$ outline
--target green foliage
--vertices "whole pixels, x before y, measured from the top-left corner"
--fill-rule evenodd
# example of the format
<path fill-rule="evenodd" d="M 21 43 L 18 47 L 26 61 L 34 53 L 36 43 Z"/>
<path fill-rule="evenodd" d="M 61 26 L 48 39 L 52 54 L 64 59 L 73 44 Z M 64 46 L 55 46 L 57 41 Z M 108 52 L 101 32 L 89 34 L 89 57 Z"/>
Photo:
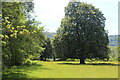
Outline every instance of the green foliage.
<path fill-rule="evenodd" d="M 28 59 L 25 61 L 25 65 L 29 65 L 33 63 L 32 62 L 30 59 Z"/>
<path fill-rule="evenodd" d="M 45 60 L 45 62 L 47 58 L 52 58 L 52 48 L 51 41 L 49 37 L 47 37 L 45 41 L 43 46 L 44 50 L 41 55 L 40 58 L 41 60 Z"/>
<path fill-rule="evenodd" d="M 43 48 L 42 48 L 45 38 L 45 36 L 43 32 L 43 27 L 38 27 L 39 23 L 30 17 L 30 14 L 33 10 L 33 3 L 29 2 L 30 3 L 26 2 L 27 3 L 15 2 L 12 3 L 8 2 L 3 2 L 3 6 L 2 13 L 3 11 L 2 18 L 2 24 L 3 22 L 2 29 L 2 35 L 0 35 L 0 38 L 2 38 L 1 44 L 2 42 L 2 46 L 3 52 L 2 50 L 3 65 L 4 67 L 2 68 L 9 67 L 16 65 L 23 65 L 26 60 L 27 59 L 28 59 L 30 55 L 42 55 L 40 54 L 43 50 Z"/>
<path fill-rule="evenodd" d="M 116 60 L 120 61 L 120 47 L 118 46 L 114 47 L 110 47 L 110 51 L 111 50 L 109 55 L 111 59 L 112 60 Z"/>
<path fill-rule="evenodd" d="M 105 20 L 106 20 L 101 11 L 93 6 L 89 4 L 78 2 L 69 2 L 68 6 L 66 7 L 65 8 L 65 15 L 64 19 L 62 19 L 61 23 L 61 27 L 58 29 L 57 34 L 53 39 L 53 43 L 54 51 L 55 55 L 65 60 L 67 58 L 79 58 L 82 64 L 83 62 L 84 64 L 84 59 L 89 58 L 94 58 L 101 59 L 108 58 L 108 56 L 109 48 L 107 46 L 109 42 L 108 38 L 108 34 L 107 33 L 104 29 L 105 25 Z"/>

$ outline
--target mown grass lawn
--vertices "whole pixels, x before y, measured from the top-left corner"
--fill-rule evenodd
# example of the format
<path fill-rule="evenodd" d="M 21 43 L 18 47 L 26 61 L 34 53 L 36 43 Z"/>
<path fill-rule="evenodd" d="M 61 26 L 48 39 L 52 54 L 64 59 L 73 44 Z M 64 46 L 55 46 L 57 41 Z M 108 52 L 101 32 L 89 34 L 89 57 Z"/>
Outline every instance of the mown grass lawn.
<path fill-rule="evenodd" d="M 86 62 L 88 63 L 84 65 L 79 65 L 79 62 L 69 61 L 61 61 L 49 62 L 45 61 L 47 62 L 39 61 L 35 61 L 33 62 L 37 64 L 33 64 L 28 66 L 24 66 L 14 67 L 10 69 L 4 70 L 3 73 L 3 78 L 118 78 L 118 66 L 117 62 L 101 62 L 93 63 L 95 62 L 90 63 Z"/>

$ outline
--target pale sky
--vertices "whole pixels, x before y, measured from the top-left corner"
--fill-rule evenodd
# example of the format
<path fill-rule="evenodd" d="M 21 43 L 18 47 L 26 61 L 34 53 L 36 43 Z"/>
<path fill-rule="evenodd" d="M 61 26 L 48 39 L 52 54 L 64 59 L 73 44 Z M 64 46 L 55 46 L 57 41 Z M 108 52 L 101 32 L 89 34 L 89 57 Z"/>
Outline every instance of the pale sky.
<path fill-rule="evenodd" d="M 37 14 L 36 20 L 40 21 L 45 28 L 44 29 L 50 32 L 57 32 L 55 31 L 59 28 L 57 27 L 60 27 L 61 21 L 64 16 L 64 9 L 67 5 L 69 1 L 70 0 L 34 0 L 35 6 L 35 11 L 34 9 L 36 16 Z M 120 0 L 79 0 L 82 2 L 86 2 L 90 4 L 91 4 L 97 8 L 99 8 L 102 12 L 104 15 L 106 19 L 106 20 L 105 24 L 106 22 L 105 30 L 108 30 L 109 31 L 109 35 L 113 35 L 118 34 L 118 1 Z"/>

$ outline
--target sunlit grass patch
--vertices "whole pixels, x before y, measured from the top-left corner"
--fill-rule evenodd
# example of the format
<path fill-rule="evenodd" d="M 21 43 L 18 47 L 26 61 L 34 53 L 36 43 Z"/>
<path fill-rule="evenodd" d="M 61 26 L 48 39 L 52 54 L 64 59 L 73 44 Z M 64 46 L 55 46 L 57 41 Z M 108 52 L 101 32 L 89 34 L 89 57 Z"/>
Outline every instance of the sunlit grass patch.
<path fill-rule="evenodd" d="M 94 62 L 90 63 L 92 62 L 86 62 L 86 64 L 84 65 L 79 64 L 79 62 L 73 61 L 58 61 L 52 62 L 48 61 L 50 62 L 44 61 L 46 62 L 40 61 L 36 61 L 32 62 L 36 64 L 25 66 L 14 67 L 10 69 L 3 71 L 3 77 L 12 78 L 117 78 L 118 76 L 118 63 L 116 62 L 106 62 L 102 61 Z"/>

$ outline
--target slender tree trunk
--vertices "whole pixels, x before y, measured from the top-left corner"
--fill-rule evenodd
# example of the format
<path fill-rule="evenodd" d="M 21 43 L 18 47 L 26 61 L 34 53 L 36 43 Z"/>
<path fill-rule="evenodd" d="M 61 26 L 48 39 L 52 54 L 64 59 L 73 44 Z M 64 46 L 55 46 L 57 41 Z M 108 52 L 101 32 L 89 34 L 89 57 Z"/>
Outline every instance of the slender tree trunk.
<path fill-rule="evenodd" d="M 109 57 L 107 57 L 107 61 L 109 61 Z"/>
<path fill-rule="evenodd" d="M 81 58 L 80 60 L 80 64 L 85 64 L 85 59 Z"/>
<path fill-rule="evenodd" d="M 41 54 L 40 59 L 42 62 L 43 60 L 43 56 Z"/>
<path fill-rule="evenodd" d="M 55 61 L 55 57 L 54 56 L 53 61 Z"/>
<path fill-rule="evenodd" d="M 53 61 L 55 61 L 56 57 L 55 58 L 55 54 L 53 54 Z"/>
<path fill-rule="evenodd" d="M 45 56 L 44 61 L 46 61 L 46 57 Z"/>

